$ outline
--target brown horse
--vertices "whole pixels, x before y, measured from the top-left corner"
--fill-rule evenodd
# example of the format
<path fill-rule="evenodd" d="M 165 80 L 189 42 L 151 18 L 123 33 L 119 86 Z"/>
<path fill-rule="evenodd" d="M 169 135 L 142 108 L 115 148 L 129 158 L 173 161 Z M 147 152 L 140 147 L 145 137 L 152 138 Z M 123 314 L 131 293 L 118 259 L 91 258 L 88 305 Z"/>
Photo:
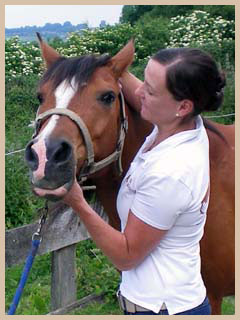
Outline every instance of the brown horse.
<path fill-rule="evenodd" d="M 97 195 L 109 217 L 109 224 L 119 229 L 119 220 L 116 208 L 116 199 L 121 181 L 137 151 L 152 128 L 150 124 L 142 120 L 138 113 L 131 107 L 125 106 L 119 90 L 118 80 L 124 70 L 131 64 L 134 54 L 134 45 L 131 41 L 113 57 L 103 56 L 85 56 L 77 58 L 63 58 L 38 35 L 43 56 L 47 69 L 39 85 L 38 94 L 40 105 L 37 116 L 35 135 L 26 148 L 26 160 L 31 170 L 33 190 L 36 186 L 51 195 L 51 190 L 58 191 L 60 200 L 65 191 L 70 189 L 75 175 L 79 176 L 82 181 L 87 178 L 95 183 Z M 211 194 L 207 220 L 204 237 L 201 242 L 202 272 L 212 307 L 212 314 L 221 314 L 221 304 L 223 296 L 234 295 L 234 127 L 210 123 L 225 136 L 225 141 L 213 130 L 208 130 L 210 145 L 211 179 Z M 124 174 L 120 174 L 122 166 Z M 128 122 L 128 131 L 127 126 L 126 115 Z"/>

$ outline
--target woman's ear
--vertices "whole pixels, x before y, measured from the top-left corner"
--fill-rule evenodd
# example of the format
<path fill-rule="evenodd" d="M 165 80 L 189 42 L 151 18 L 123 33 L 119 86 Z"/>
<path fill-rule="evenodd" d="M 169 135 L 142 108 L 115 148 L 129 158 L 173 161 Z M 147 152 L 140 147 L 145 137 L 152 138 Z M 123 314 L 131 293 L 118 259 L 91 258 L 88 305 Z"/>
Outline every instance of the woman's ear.
<path fill-rule="evenodd" d="M 187 99 L 185 99 L 181 101 L 180 104 L 177 109 L 177 114 L 178 112 L 179 117 L 184 117 L 190 114 L 191 113 L 193 113 L 194 109 L 194 105 L 192 101 Z"/>

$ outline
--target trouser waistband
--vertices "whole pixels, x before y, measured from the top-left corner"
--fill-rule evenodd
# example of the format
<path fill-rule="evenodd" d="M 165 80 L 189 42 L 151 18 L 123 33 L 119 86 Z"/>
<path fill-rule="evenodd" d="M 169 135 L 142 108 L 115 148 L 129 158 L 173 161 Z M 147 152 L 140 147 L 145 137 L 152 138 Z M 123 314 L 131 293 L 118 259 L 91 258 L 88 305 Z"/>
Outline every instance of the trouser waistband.
<path fill-rule="evenodd" d="M 118 291 L 117 294 L 118 299 L 119 303 L 121 309 L 130 313 L 141 312 L 146 312 L 150 311 L 150 310 L 133 303 L 123 296 L 122 296 L 120 291 Z M 167 308 L 165 304 L 164 302 L 160 310 L 166 310 Z"/>

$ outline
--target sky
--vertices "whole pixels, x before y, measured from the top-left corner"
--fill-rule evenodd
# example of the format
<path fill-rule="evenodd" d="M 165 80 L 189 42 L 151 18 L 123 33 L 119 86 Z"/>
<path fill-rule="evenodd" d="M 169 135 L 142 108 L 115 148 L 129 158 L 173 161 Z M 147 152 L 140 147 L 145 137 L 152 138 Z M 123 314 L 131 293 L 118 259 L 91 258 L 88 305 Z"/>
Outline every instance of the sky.
<path fill-rule="evenodd" d="M 101 20 L 105 20 L 107 23 L 112 25 L 119 22 L 119 17 L 120 17 L 123 5 L 5 5 L 5 28 L 15 28 L 27 26 L 43 26 L 47 23 L 59 23 L 63 24 L 64 22 L 69 21 L 74 25 L 88 22 L 89 27 L 96 27 L 100 25 Z"/>

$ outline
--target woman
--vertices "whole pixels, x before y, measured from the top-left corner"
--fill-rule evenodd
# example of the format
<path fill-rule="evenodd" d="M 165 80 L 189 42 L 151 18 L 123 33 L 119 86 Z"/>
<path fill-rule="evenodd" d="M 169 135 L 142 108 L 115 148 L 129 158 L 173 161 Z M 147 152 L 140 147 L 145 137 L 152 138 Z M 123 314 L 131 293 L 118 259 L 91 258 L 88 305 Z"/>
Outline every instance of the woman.
<path fill-rule="evenodd" d="M 124 73 L 121 79 L 121 85 L 128 102 L 132 103 L 144 119 L 152 123 L 155 127 L 138 152 L 122 182 L 117 201 L 117 207 L 121 222 L 122 232 L 115 230 L 98 216 L 85 201 L 80 187 L 76 182 L 63 200 L 76 211 L 87 228 L 92 238 L 118 269 L 123 271 L 118 297 L 125 314 L 170 314 L 200 314 L 205 315 L 210 314 L 210 307 L 200 271 L 200 254 L 199 243 L 202 238 L 209 198 L 209 150 L 208 139 L 200 113 L 204 111 L 216 110 L 222 103 L 225 79 L 210 56 L 197 49 L 180 48 L 161 50 L 150 59 L 145 70 L 145 78 L 143 83 L 128 72 Z"/>

